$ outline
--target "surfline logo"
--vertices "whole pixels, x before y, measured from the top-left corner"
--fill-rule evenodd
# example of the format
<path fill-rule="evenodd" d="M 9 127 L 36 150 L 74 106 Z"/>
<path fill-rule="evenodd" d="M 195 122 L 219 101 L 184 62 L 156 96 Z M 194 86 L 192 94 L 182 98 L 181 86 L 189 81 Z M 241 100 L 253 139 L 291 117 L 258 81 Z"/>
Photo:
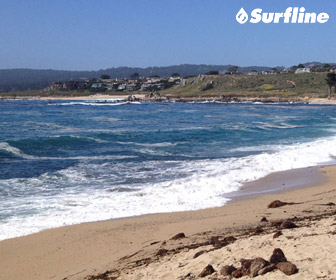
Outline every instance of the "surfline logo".
<path fill-rule="evenodd" d="M 329 18 L 329 14 L 324 12 L 318 14 L 313 12 L 306 12 L 306 9 L 303 7 L 288 7 L 285 11 L 281 13 L 267 12 L 263 12 L 263 10 L 259 8 L 253 10 L 250 15 L 250 21 L 249 16 L 247 12 L 242 7 L 236 15 L 236 19 L 238 23 L 243 24 L 249 21 L 251 23 L 261 23 L 259 22 L 266 23 L 320 23 L 322 24 L 328 22 Z"/>

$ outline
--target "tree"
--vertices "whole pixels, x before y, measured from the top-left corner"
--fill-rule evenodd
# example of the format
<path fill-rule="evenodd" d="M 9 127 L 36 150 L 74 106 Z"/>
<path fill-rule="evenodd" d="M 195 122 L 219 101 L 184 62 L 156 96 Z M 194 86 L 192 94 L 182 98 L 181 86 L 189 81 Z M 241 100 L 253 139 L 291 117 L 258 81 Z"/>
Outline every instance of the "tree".
<path fill-rule="evenodd" d="M 232 66 L 228 68 L 228 71 L 232 74 L 238 73 L 237 72 L 239 67 L 237 66 Z"/>
<path fill-rule="evenodd" d="M 110 79 L 110 76 L 105 74 L 103 74 L 102 76 L 101 74 L 101 79 L 105 79 L 103 80 L 107 79 Z"/>
<path fill-rule="evenodd" d="M 336 74 L 334 73 L 328 73 L 327 76 L 326 81 L 328 86 L 329 94 L 329 98 L 331 98 L 332 94 L 332 89 L 335 85 L 336 87 Z"/>
<path fill-rule="evenodd" d="M 131 76 L 131 78 L 135 80 L 139 78 L 139 74 L 137 73 L 133 73 Z"/>
<path fill-rule="evenodd" d="M 302 64 L 300 64 L 296 67 L 299 68 L 304 68 L 306 67 Z"/>
<path fill-rule="evenodd" d="M 176 78 L 181 76 L 180 75 L 179 73 L 173 73 L 171 76 L 175 78 L 176 76 Z"/>

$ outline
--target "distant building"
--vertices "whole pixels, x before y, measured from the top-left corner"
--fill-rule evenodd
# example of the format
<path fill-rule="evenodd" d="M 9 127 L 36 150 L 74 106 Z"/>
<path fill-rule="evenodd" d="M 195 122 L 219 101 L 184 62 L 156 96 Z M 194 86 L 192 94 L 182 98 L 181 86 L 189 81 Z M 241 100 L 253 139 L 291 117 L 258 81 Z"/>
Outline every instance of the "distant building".
<path fill-rule="evenodd" d="M 255 70 L 253 70 L 249 72 L 246 74 L 252 76 L 259 75 L 259 73 Z"/>
<path fill-rule="evenodd" d="M 295 74 L 306 73 L 310 73 L 311 71 L 311 69 L 309 68 L 298 68 L 295 72 Z"/>
<path fill-rule="evenodd" d="M 262 71 L 262 75 L 274 75 L 278 74 L 278 71 L 276 70 L 265 70 L 267 71 Z"/>
<path fill-rule="evenodd" d="M 284 74 L 288 74 L 294 72 L 291 68 L 283 68 L 285 69 L 281 70 L 281 73 Z"/>
<path fill-rule="evenodd" d="M 120 84 L 117 89 L 119 90 L 117 91 L 125 91 L 126 89 L 126 84 Z"/>

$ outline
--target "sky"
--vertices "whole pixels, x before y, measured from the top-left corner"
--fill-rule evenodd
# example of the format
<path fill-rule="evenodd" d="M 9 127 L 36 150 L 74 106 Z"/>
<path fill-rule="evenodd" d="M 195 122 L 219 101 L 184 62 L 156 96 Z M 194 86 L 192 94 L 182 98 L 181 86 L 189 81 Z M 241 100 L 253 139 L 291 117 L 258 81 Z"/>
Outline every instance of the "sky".
<path fill-rule="evenodd" d="M 182 64 L 232 64 L 242 66 L 256 65 L 261 66 L 289 66 L 309 61 L 336 62 L 336 0 L 330 0 L 280 0 L 121 0 L 0 0 L 0 69 L 17 68 L 72 70 L 96 70 L 122 66 L 139 67 L 164 66 Z M 242 7 L 248 12 L 260 7 L 265 12 L 284 12 L 287 7 L 304 7 L 307 12 L 328 13 L 331 19 L 325 24 L 280 24 L 248 23 L 241 25 L 236 20 L 236 14 Z"/>

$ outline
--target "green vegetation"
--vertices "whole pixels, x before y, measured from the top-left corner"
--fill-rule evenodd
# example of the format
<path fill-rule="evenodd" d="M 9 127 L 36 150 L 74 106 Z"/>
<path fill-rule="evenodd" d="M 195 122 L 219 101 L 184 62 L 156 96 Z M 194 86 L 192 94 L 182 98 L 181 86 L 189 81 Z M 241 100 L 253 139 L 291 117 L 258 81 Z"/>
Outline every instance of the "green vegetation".
<path fill-rule="evenodd" d="M 336 74 L 334 73 L 328 73 L 327 76 L 326 81 L 328 86 L 329 94 L 329 98 L 331 98 L 332 94 L 332 88 L 335 87 L 336 87 Z"/>
<path fill-rule="evenodd" d="M 173 97 L 216 97 L 220 96 L 233 97 L 240 97 L 244 96 L 249 97 L 281 97 L 286 98 L 295 96 L 304 97 L 327 97 L 326 73 L 305 73 L 303 74 L 288 74 L 266 75 L 257 75 L 253 76 L 245 75 L 223 75 L 201 76 L 190 78 L 185 80 L 179 85 L 166 90 L 162 91 L 163 94 Z"/>
<path fill-rule="evenodd" d="M 110 79 L 110 76 L 105 74 L 103 74 L 102 76 L 101 74 L 101 79 L 105 80 L 106 79 Z"/>

